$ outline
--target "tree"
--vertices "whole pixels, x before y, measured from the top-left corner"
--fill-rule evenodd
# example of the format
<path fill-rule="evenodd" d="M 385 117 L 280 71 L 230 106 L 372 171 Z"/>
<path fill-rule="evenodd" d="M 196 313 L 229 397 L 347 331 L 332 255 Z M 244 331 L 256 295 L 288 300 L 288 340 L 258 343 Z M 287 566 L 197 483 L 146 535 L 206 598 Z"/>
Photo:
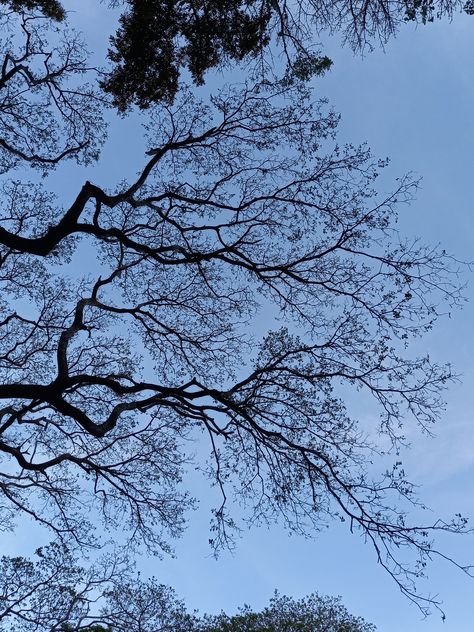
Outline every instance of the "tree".
<path fill-rule="evenodd" d="M 61 30 L 55 46 L 49 47 L 47 43 L 48 27 L 34 15 L 22 14 L 16 19 L 10 12 L 2 12 L 0 16 L 1 42 L 3 58 L 0 79 L 2 98 L 0 109 L 2 120 L 0 144 L 0 173 L 4 174 L 18 166 L 28 164 L 44 173 L 65 159 L 72 159 L 81 164 L 87 164 L 96 159 L 104 137 L 105 127 L 102 117 L 104 101 L 87 82 L 80 86 L 79 81 L 88 71 L 88 53 L 82 38 L 67 29 Z M 10 40 L 12 32 L 19 38 L 16 44 Z"/>
<path fill-rule="evenodd" d="M 468 13 L 472 11 L 472 3 L 458 0 L 405 0 L 398 2 L 387 0 L 302 0 L 290 4 L 285 0 L 130 0 L 120 20 L 120 26 L 115 36 L 111 38 L 110 58 L 114 65 L 110 75 L 103 82 L 104 89 L 112 95 L 116 106 L 123 112 L 133 103 L 144 109 L 159 100 L 172 101 L 176 94 L 182 69 L 186 69 L 197 84 L 203 83 L 205 72 L 212 68 L 249 57 L 258 57 L 268 71 L 269 55 L 262 60 L 261 55 L 271 42 L 275 43 L 286 59 L 289 72 L 318 73 L 321 67 L 326 68 L 330 60 L 314 50 L 314 35 L 323 31 L 336 32 L 356 50 L 362 49 L 378 39 L 383 45 L 407 20 L 426 24 L 435 18 L 450 17 L 463 8 Z"/>
<path fill-rule="evenodd" d="M 196 613 L 190 614 L 171 588 L 158 583 L 154 578 L 144 581 L 133 572 L 126 559 L 109 556 L 102 558 L 87 568 L 79 565 L 73 553 L 63 546 L 53 543 L 37 551 L 35 559 L 3 557 L 0 562 L 0 630 L 11 632 L 157 632 L 281 632 L 375 632 L 375 627 L 348 613 L 338 599 L 327 598 L 314 594 L 298 601 L 275 593 L 267 608 L 260 612 L 254 612 L 246 605 L 235 615 L 220 614 L 200 616 Z"/>
<path fill-rule="evenodd" d="M 112 6 L 126 5 L 118 30 L 111 40 L 109 57 L 113 64 L 112 69 L 102 81 L 102 88 L 112 96 L 115 106 L 123 113 L 133 104 L 145 109 L 158 100 L 172 102 L 176 95 L 182 70 L 187 69 L 196 84 L 202 84 L 207 70 L 247 58 L 259 58 L 261 71 L 268 68 L 270 55 L 261 56 L 273 41 L 286 59 L 289 74 L 308 76 L 319 73 L 330 65 L 330 60 L 314 49 L 314 36 L 324 31 L 341 34 L 343 40 L 356 50 L 361 50 L 378 40 L 382 45 L 395 34 L 403 23 L 413 21 L 424 24 L 443 17 L 452 18 L 454 14 L 462 10 L 470 14 L 474 12 L 472 0 L 404 0 L 400 2 L 388 0 L 300 0 L 292 4 L 284 0 L 109 0 Z M 66 13 L 58 0 L 0 0 L 5 5 L 15 11 L 38 10 L 48 17 L 61 21 Z"/>
<path fill-rule="evenodd" d="M 10 9 L 17 12 L 39 10 L 46 16 L 57 21 L 62 21 L 66 15 L 63 7 L 59 0 L 1 0 L 1 4 L 6 6 Z"/>
<path fill-rule="evenodd" d="M 192 632 L 193 617 L 187 614 L 182 603 L 176 597 L 172 589 L 157 583 L 154 579 L 144 582 L 132 572 L 132 568 L 126 558 L 114 555 L 103 556 L 87 568 L 79 564 L 72 550 L 58 543 L 53 543 L 37 551 L 34 559 L 3 557 L 0 562 L 0 631 L 11 632 L 154 632 L 158 630 L 178 632 Z"/>
<path fill-rule="evenodd" d="M 267 607 L 260 612 L 253 612 L 248 606 L 244 606 L 236 615 L 230 616 L 224 613 L 214 616 L 205 616 L 199 627 L 199 632 L 375 632 L 376 628 L 359 617 L 351 616 L 338 599 L 323 597 L 317 594 L 313 594 L 303 599 L 297 600 L 275 593 Z"/>
<path fill-rule="evenodd" d="M 312 534 L 333 518 L 345 521 L 374 545 L 377 557 L 405 594 L 425 609 L 431 604 L 415 591 L 415 581 L 437 550 L 432 540 L 437 531 L 464 532 L 464 518 L 413 525 L 406 512 L 418 501 L 398 462 L 378 479 L 370 462 L 381 449 L 376 439 L 380 430 L 398 450 L 406 416 L 428 431 L 442 409 L 442 391 L 451 378 L 451 369 L 409 354 L 405 344 L 433 326 L 440 305 L 459 302 L 458 264 L 443 251 L 400 237 L 394 227 L 397 207 L 410 199 L 417 182 L 402 177 L 392 194 L 380 197 L 372 187 L 382 164 L 365 147 L 337 146 L 335 139 L 338 117 L 322 102 L 312 103 L 309 91 L 294 77 L 272 85 L 261 81 L 223 90 L 204 105 L 184 90 L 174 105 L 157 105 L 149 110 L 147 159 L 136 177 L 110 191 L 87 180 L 64 210 L 42 182 L 4 180 L 0 214 L 0 341 L 0 453 L 4 456 L 0 476 L 2 528 L 11 527 L 19 515 L 31 516 L 64 539 L 86 546 L 95 538 L 83 510 L 112 529 L 128 531 L 131 543 L 143 543 L 156 552 L 169 549 L 169 540 L 181 532 L 191 501 L 181 480 L 193 457 L 193 441 L 208 448 L 209 462 L 199 463 L 222 494 L 214 514 L 212 543 L 217 549 L 229 543 L 234 525 L 228 495 L 245 505 L 249 525 L 281 519 L 293 532 Z M 99 96 L 77 81 L 88 69 L 77 40 L 68 38 L 50 54 L 33 18 L 22 16 L 16 23 L 25 40 L 20 53 L 4 42 L 1 161 L 5 172 L 25 163 L 43 173 L 67 159 L 93 161 L 103 133 Z M 365 429 L 350 412 L 351 392 L 375 402 L 380 412 L 380 425 Z M 95 264 L 93 274 L 84 276 L 69 261 L 82 254 Z M 251 326 L 259 317 L 271 326 L 259 343 Z M 397 554 L 407 548 L 416 556 L 413 565 Z"/>
<path fill-rule="evenodd" d="M 225 60 L 239 60 L 248 55 L 258 53 L 269 41 L 268 27 L 272 11 L 268 3 L 255 3 L 251 1 L 218 0 L 183 3 L 149 0 L 139 0 L 132 3 L 129 10 L 121 18 L 121 27 L 112 41 L 111 60 L 117 64 L 112 74 L 103 84 L 106 90 L 114 95 L 115 103 L 122 112 L 134 101 L 145 108 L 157 100 L 172 100 L 177 92 L 181 65 L 187 65 L 196 83 L 203 83 L 204 72 Z"/>
<path fill-rule="evenodd" d="M 94 629 L 101 621 L 99 613 L 91 613 L 103 597 L 106 589 L 120 581 L 127 569 L 127 565 L 124 559 L 107 556 L 87 569 L 79 565 L 73 552 L 63 545 L 56 543 L 52 543 L 36 552 L 35 558 L 31 560 L 21 557 L 2 557 L 0 561 L 0 630 L 11 632 L 45 632 L 75 630 L 86 630 L 98 632 L 99 628 Z M 100 632 L 108 632 L 106 628 L 102 628 Z M 74 621 L 74 627 L 70 626 L 70 621 Z"/>

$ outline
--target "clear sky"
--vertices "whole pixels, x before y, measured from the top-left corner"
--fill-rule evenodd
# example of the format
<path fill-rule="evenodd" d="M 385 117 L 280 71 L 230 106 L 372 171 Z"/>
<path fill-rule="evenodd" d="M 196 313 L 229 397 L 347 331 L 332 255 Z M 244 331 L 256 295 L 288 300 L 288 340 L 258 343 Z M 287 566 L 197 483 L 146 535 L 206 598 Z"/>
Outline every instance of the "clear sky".
<path fill-rule="evenodd" d="M 334 60 L 333 70 L 316 84 L 317 96 L 327 96 L 335 110 L 342 113 L 339 141 L 356 143 L 367 140 L 375 155 L 391 157 L 391 165 L 381 185 L 389 188 L 390 179 L 412 170 L 424 178 L 416 203 L 401 210 L 400 226 L 405 233 L 419 235 L 426 241 L 437 242 L 461 259 L 474 260 L 473 246 L 474 220 L 472 215 L 474 178 L 474 18 L 466 17 L 416 28 L 407 24 L 382 52 L 378 49 L 362 58 L 339 46 L 338 40 L 326 40 L 323 51 Z M 264 606 L 274 589 L 297 598 L 313 591 L 340 596 L 349 610 L 376 624 L 382 632 L 472 632 L 474 617 L 474 582 L 443 562 L 432 565 L 429 582 L 421 583 L 420 590 L 441 596 L 448 617 L 444 625 L 437 614 L 426 620 L 399 594 L 396 585 L 376 563 L 373 551 L 342 525 L 333 525 L 313 541 L 290 536 L 277 527 L 244 533 L 233 554 L 225 553 L 216 561 L 210 555 L 207 511 L 204 502 L 201 510 L 191 516 L 190 529 L 176 547 L 176 560 L 143 560 L 143 570 L 175 588 L 190 609 L 213 612 L 223 609 L 229 612 L 245 602 L 256 608 Z M 463 311 L 445 319 L 425 341 L 423 347 L 438 359 L 452 361 L 463 380 L 449 390 L 447 411 L 432 440 L 410 430 L 413 448 L 401 457 L 411 478 L 423 485 L 420 494 L 437 515 L 449 516 L 458 511 L 474 518 L 474 436 L 473 413 L 474 301 L 469 301 Z M 141 161 L 135 121 L 127 124 L 116 120 L 100 165 L 78 174 L 67 168 L 52 179 L 52 184 L 66 199 L 73 196 L 85 177 L 104 185 L 134 174 Z M 112 29 L 108 9 L 94 0 L 83 1 L 71 20 L 90 33 L 91 47 L 103 48 Z M 463 562 L 474 561 L 474 537 L 449 538 L 441 544 Z M 207 495 L 206 483 L 193 481 L 197 494 Z M 472 283 L 465 295 L 472 295 Z"/>

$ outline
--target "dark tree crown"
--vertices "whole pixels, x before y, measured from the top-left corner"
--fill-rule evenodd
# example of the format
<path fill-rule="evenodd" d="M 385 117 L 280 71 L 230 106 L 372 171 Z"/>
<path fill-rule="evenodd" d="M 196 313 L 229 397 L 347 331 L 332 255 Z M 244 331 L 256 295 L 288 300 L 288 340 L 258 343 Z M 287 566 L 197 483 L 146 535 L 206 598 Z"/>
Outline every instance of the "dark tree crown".
<path fill-rule="evenodd" d="M 109 58 L 112 63 L 111 71 L 101 84 L 103 89 L 112 96 L 114 104 L 123 114 L 132 104 L 144 109 L 157 102 L 172 102 L 178 92 L 181 73 L 186 70 L 197 85 L 204 83 L 206 71 L 247 58 L 260 57 L 273 40 L 285 58 L 289 75 L 304 66 L 307 77 L 321 72 L 320 56 L 311 48 L 315 35 L 322 31 L 336 32 L 357 51 L 371 45 L 377 40 L 383 43 L 393 36 L 404 22 L 413 21 L 424 24 L 447 15 L 449 19 L 458 10 L 473 14 L 473 1 L 453 0 L 356 0 L 297 0 L 292 7 L 285 0 L 111 0 L 110 5 L 125 4 L 127 8 L 120 19 L 120 26 L 110 42 Z M 59 0 L 0 0 L 2 4 L 14 11 L 40 10 L 45 16 L 60 21 L 66 14 Z M 269 54 L 261 58 L 261 72 L 265 73 L 272 64 Z"/>
<path fill-rule="evenodd" d="M 227 60 L 239 60 L 262 49 L 269 41 L 268 29 L 271 12 L 268 2 L 261 3 L 250 0 L 186 0 L 182 2 L 171 0 L 132 0 L 129 10 L 121 17 L 119 30 L 111 40 L 112 48 L 109 55 L 116 67 L 103 85 L 104 89 L 112 94 L 117 107 L 123 112 L 131 102 L 145 108 L 155 101 L 172 101 L 177 91 L 181 67 L 186 67 L 197 84 L 204 83 L 204 72 Z"/>
<path fill-rule="evenodd" d="M 121 17 L 119 30 L 111 39 L 110 59 L 113 63 L 113 69 L 101 86 L 112 95 L 115 106 L 123 113 L 132 103 L 146 109 L 154 102 L 172 102 L 178 89 L 181 71 L 187 70 L 196 84 L 202 84 L 207 70 L 232 62 L 258 56 L 274 41 L 278 51 L 282 52 L 290 72 L 303 60 L 307 69 L 311 67 L 308 63 L 315 57 L 311 44 L 315 34 L 323 31 L 338 32 L 346 43 L 357 50 L 372 46 L 374 41 L 386 42 L 404 22 L 413 21 L 425 24 L 443 16 L 452 17 L 455 11 L 463 9 L 472 14 L 472 2 L 464 3 L 459 0 L 404 0 L 400 2 L 385 0 L 298 0 L 292 7 L 282 0 L 127 0 L 128 8 Z M 267 55 L 261 68 L 269 68 Z"/>
<path fill-rule="evenodd" d="M 24 11 L 32 11 L 37 10 L 41 11 L 44 15 L 57 21 L 62 21 L 65 16 L 65 12 L 61 3 L 57 0 L 0 0 L 1 4 L 6 6 L 12 10 L 17 12 Z"/>

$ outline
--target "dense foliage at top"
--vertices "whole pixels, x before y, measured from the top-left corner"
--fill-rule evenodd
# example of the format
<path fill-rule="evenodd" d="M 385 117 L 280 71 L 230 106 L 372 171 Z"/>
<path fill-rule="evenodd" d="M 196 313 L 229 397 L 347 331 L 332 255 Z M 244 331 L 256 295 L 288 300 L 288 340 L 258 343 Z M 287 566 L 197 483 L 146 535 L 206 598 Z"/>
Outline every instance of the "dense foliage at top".
<path fill-rule="evenodd" d="M 268 56 L 262 54 L 272 40 L 278 52 L 283 53 L 290 73 L 302 67 L 318 71 L 321 55 L 311 47 L 315 34 L 325 30 L 339 33 L 354 49 L 361 49 L 377 40 L 384 42 L 406 21 L 429 22 L 436 17 L 451 16 L 458 10 L 470 11 L 470 5 L 458 0 L 357 0 L 298 0 L 294 3 L 278 0 L 129 0 L 120 21 L 120 28 L 111 40 L 110 58 L 114 65 L 109 77 L 101 85 L 113 96 L 115 105 L 123 112 L 133 103 L 145 109 L 158 100 L 172 101 L 176 94 L 182 69 L 186 68 L 196 83 L 203 83 L 206 70 L 248 57 L 258 58 L 261 73 L 268 64 Z"/>
<path fill-rule="evenodd" d="M 40 10 L 44 15 L 55 20 L 60 21 L 64 19 L 65 13 L 63 6 L 59 0 L 1 0 L 1 4 L 14 11 L 20 12 L 25 10 L 28 11 Z"/>
<path fill-rule="evenodd" d="M 322 64 L 327 67 L 326 58 L 313 49 L 314 35 L 324 31 L 339 33 L 354 49 L 362 49 L 377 40 L 384 44 L 406 20 L 426 23 L 442 17 L 450 18 L 460 9 L 472 14 L 473 5 L 470 0 L 357 0 L 298 0 L 291 4 L 284 0 L 110 0 L 112 6 L 125 6 L 118 30 L 111 40 L 109 56 L 113 66 L 101 85 L 112 97 L 116 107 L 124 113 L 133 103 L 144 109 L 158 101 L 172 102 L 178 91 L 181 72 L 185 68 L 197 84 L 203 83 L 207 70 L 247 58 L 258 59 L 261 73 L 269 68 L 269 56 L 263 54 L 272 41 L 275 45 L 274 50 L 284 55 L 290 73 L 318 73 Z M 66 15 L 59 0 L 0 0 L 2 4 L 16 11 L 39 9 L 44 15 L 60 21 Z"/>
<path fill-rule="evenodd" d="M 104 83 L 105 90 L 112 93 L 119 109 L 124 110 L 132 102 L 137 102 L 140 107 L 148 107 L 151 103 L 161 100 L 172 100 L 177 92 L 181 65 L 186 65 L 196 83 L 202 83 L 205 71 L 227 60 L 239 60 L 250 54 L 254 55 L 267 45 L 270 37 L 268 31 L 271 11 L 269 6 L 256 6 L 255 0 L 191 0 L 187 2 L 170 2 L 166 0 L 133 0 L 128 11 L 120 18 L 121 26 L 112 42 L 111 60 L 117 65 L 110 77 Z"/>

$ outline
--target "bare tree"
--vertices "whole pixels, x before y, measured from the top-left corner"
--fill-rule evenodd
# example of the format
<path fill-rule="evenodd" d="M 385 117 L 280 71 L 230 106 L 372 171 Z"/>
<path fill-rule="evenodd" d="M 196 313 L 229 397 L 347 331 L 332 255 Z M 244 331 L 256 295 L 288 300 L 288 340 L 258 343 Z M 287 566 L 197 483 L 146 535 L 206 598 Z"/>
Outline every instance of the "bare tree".
<path fill-rule="evenodd" d="M 24 511 L 63 537 L 87 545 L 92 534 L 85 513 L 159 552 L 181 531 L 190 501 L 180 479 L 193 459 L 192 441 L 209 447 L 208 474 L 223 496 L 214 514 L 214 546 L 227 545 L 234 522 L 227 510 L 227 496 L 237 497 L 246 507 L 249 524 L 282 519 L 292 531 L 311 534 L 336 516 L 373 543 L 378 558 L 405 594 L 425 609 L 431 604 L 415 592 L 415 582 L 437 550 L 431 539 L 437 531 L 464 532 L 464 518 L 412 525 L 407 512 L 419 502 L 398 463 L 377 479 L 370 461 L 381 450 L 377 432 L 385 434 L 396 451 L 403 439 L 403 420 L 412 420 L 428 432 L 443 406 L 442 391 L 451 377 L 451 369 L 412 354 L 407 344 L 434 324 L 440 309 L 459 303 L 458 264 L 443 251 L 400 236 L 394 227 L 397 207 L 410 200 L 416 181 L 402 177 L 391 194 L 377 195 L 373 184 L 384 163 L 373 159 L 366 147 L 339 146 L 334 142 L 338 118 L 323 101 L 312 103 L 310 93 L 294 79 L 270 85 L 261 82 L 225 89 L 205 105 L 184 90 L 174 106 L 157 106 L 149 112 L 147 159 L 138 174 L 112 191 L 87 181 L 64 211 L 42 184 L 5 181 L 0 202 L 0 379 L 1 525 L 7 527 Z M 10 101 L 12 126 L 1 117 L 1 136 L 17 130 L 4 146 L 4 164 L 12 168 L 21 160 L 40 168 L 68 157 L 91 159 L 89 139 L 99 139 L 103 129 L 93 93 L 77 88 L 71 97 L 49 65 L 40 86 L 49 97 L 39 116 L 39 130 L 55 115 L 68 131 L 65 150 L 56 151 L 62 133 L 45 146 L 21 114 L 24 103 L 36 102 L 37 86 L 24 69 L 42 48 L 29 48 L 30 33 L 37 33 L 28 17 L 19 23 L 27 42 L 23 59 L 13 58 L 6 43 L 4 68 L 25 85 L 19 101 Z M 371 428 L 350 413 L 353 396 L 376 402 L 381 423 Z M 68 263 L 74 253 L 86 251 L 96 273 L 84 277 Z M 57 69 L 62 82 L 78 69 L 61 47 Z M 253 326 L 268 323 L 270 329 L 259 342 Z M 413 564 L 398 556 L 407 547 L 414 556 Z M 91 107 L 74 108 L 75 97 Z"/>
<path fill-rule="evenodd" d="M 17 16 L 11 12 L 0 14 L 2 62 L 0 74 L 0 109 L 1 125 L 0 148 L 0 172 L 4 173 L 22 163 L 28 163 L 43 170 L 50 168 L 65 158 L 72 158 L 81 163 L 96 159 L 104 136 L 105 128 L 101 118 L 105 101 L 96 94 L 91 86 L 78 82 L 90 69 L 87 63 L 88 53 L 82 38 L 72 31 L 64 30 L 58 32 L 57 45 L 51 46 L 47 41 L 48 28 L 45 19 L 23 14 Z"/>

